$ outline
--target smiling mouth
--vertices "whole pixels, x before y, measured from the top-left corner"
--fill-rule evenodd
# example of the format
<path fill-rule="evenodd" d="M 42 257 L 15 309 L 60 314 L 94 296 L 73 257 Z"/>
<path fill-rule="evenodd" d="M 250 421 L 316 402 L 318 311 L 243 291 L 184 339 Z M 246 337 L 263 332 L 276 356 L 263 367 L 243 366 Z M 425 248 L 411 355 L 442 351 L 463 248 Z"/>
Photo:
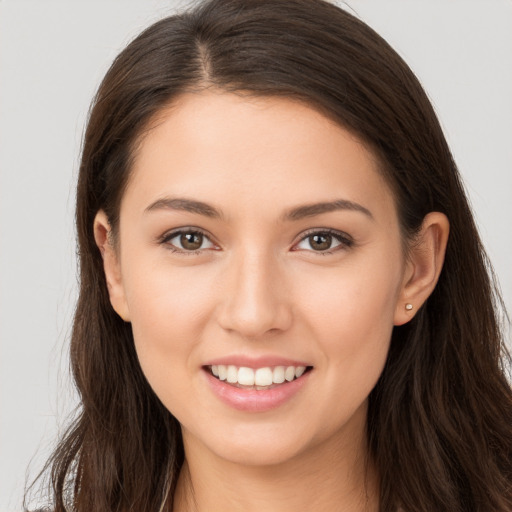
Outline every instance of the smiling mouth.
<path fill-rule="evenodd" d="M 313 367 L 309 366 L 286 366 L 264 367 L 255 369 L 247 367 L 240 367 L 233 365 L 213 365 L 204 367 L 212 376 L 234 387 L 245 389 L 266 390 L 274 388 L 278 386 L 298 379 L 307 372 L 311 371 Z"/>

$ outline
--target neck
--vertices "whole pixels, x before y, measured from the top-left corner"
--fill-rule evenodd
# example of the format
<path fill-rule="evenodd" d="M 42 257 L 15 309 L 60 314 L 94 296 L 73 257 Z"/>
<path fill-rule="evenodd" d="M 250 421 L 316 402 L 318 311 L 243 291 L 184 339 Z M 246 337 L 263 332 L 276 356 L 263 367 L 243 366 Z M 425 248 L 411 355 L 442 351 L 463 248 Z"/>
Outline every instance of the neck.
<path fill-rule="evenodd" d="M 186 459 L 180 475 L 175 495 L 173 512 L 207 512 L 215 511 L 232 512 L 236 511 L 253 512 L 309 512 L 313 510 L 321 512 L 374 512 L 378 510 L 378 478 L 373 464 L 368 460 L 366 440 L 363 432 L 358 440 L 352 438 L 349 444 L 340 439 L 331 439 L 283 463 L 265 466 L 241 465 L 227 460 L 202 450 L 199 458 L 192 443 L 185 442 Z"/>

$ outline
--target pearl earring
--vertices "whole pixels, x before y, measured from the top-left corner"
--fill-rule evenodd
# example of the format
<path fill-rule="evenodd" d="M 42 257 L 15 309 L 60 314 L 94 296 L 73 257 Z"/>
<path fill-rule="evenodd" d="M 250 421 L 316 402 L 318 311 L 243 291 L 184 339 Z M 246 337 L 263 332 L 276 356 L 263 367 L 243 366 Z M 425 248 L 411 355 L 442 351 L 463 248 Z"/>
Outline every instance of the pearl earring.
<path fill-rule="evenodd" d="M 405 308 L 408 312 L 409 311 L 413 309 L 413 305 L 409 303 L 408 302 L 405 306 Z"/>

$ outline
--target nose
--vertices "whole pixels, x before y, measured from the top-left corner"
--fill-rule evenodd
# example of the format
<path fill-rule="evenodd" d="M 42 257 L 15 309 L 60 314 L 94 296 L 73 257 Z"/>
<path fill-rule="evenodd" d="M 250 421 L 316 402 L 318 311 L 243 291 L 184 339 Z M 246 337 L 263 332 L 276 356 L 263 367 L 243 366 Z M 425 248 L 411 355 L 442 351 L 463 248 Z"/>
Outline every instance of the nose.
<path fill-rule="evenodd" d="M 231 332 L 235 332 L 242 337 L 248 339 L 260 339 L 267 335 L 274 334 L 288 329 L 292 321 L 292 313 L 289 293 L 287 293 L 286 278 L 276 258 L 269 254 L 259 251 L 247 251 L 231 262 L 229 270 L 225 276 L 223 290 L 223 298 L 218 316 L 218 321 L 222 328 Z"/>

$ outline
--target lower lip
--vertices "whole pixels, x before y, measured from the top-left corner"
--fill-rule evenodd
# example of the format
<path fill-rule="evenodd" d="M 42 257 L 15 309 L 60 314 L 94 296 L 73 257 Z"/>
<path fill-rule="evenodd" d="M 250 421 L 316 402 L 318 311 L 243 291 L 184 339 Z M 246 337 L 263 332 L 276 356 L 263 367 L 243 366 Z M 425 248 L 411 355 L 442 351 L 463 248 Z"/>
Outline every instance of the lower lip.
<path fill-rule="evenodd" d="M 290 400 L 304 385 L 308 381 L 311 371 L 306 372 L 300 377 L 290 382 L 286 382 L 269 389 L 264 390 L 246 389 L 235 387 L 225 382 L 220 380 L 205 370 L 205 374 L 208 380 L 209 385 L 214 393 L 222 402 L 235 409 L 248 412 L 263 412 L 271 410 L 284 404 Z"/>

